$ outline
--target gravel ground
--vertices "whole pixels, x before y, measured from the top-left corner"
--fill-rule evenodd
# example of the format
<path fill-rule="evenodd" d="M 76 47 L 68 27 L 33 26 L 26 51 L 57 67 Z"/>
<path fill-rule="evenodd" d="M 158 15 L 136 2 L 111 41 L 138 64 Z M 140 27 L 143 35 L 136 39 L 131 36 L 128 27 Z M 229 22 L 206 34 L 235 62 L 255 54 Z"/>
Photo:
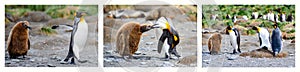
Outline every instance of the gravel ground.
<path fill-rule="evenodd" d="M 158 36 L 157 38 L 155 33 L 155 31 L 161 29 L 155 29 L 144 33 L 140 41 L 139 48 L 135 55 L 132 55 L 135 57 L 129 61 L 125 61 L 119 54 L 115 52 L 115 40 L 110 43 L 105 43 L 104 48 L 104 67 L 195 67 L 197 62 L 188 65 L 178 64 L 179 59 L 178 59 L 173 55 L 171 56 L 175 58 L 168 61 L 164 61 L 162 60 L 166 54 L 162 53 L 160 55 L 157 51 Z M 196 55 L 197 51 L 196 22 L 187 22 L 179 23 L 175 21 L 173 21 L 175 27 L 179 33 L 180 37 L 180 42 L 177 46 L 178 53 L 182 56 L 180 59 L 187 56 Z M 144 18 L 130 18 L 128 19 L 115 19 L 124 23 L 131 21 L 134 21 L 142 23 L 146 22 Z M 160 36 L 160 34 L 157 35 Z"/>
<path fill-rule="evenodd" d="M 30 22 L 33 29 L 30 31 L 30 35 L 31 49 L 29 50 L 27 55 L 25 59 L 11 59 L 7 58 L 9 57 L 7 52 L 5 52 L 5 66 L 8 67 L 78 67 L 76 66 L 85 67 L 97 67 L 98 65 L 98 48 L 97 50 L 98 45 L 97 34 L 98 36 L 97 27 L 97 16 L 94 17 L 95 20 L 89 21 L 87 21 L 89 25 L 89 33 L 87 42 L 86 46 L 80 53 L 80 58 L 84 60 L 88 60 L 88 62 L 84 63 L 75 62 L 77 63 L 76 65 L 68 64 L 60 64 L 60 61 L 65 58 L 68 52 L 71 32 L 66 32 L 64 31 L 68 28 L 67 27 L 63 27 L 61 28 L 55 29 L 57 32 L 57 34 L 51 35 L 43 35 L 39 34 L 39 29 L 46 23 L 44 22 Z M 15 24 L 9 24 L 12 25 L 6 27 L 5 33 L 7 36 L 9 32 L 11 28 L 9 28 Z"/>
<path fill-rule="evenodd" d="M 287 52 L 288 54 L 288 56 L 284 58 L 252 58 L 248 56 L 249 57 L 242 57 L 238 55 L 233 55 L 231 54 L 233 49 L 230 44 L 229 39 L 229 35 L 222 35 L 223 39 L 222 40 L 222 45 L 221 54 L 217 55 L 210 55 L 209 52 L 208 47 L 206 44 L 202 45 L 202 66 L 205 67 L 295 67 L 295 44 L 293 44 L 292 45 L 291 40 L 284 40 L 283 46 L 284 45 L 282 52 Z M 245 35 L 241 36 L 241 51 L 244 52 L 249 52 L 258 48 L 259 46 L 259 41 L 257 35 L 249 36 L 243 36 Z M 206 41 L 211 34 L 205 34 L 202 36 L 205 36 L 203 41 Z"/>

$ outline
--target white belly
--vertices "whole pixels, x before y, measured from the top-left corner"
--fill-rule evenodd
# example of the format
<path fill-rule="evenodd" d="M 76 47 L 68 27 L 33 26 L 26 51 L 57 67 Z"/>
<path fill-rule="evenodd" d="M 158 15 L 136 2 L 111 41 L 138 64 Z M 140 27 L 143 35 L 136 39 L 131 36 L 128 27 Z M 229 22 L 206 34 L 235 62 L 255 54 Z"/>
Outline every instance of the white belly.
<path fill-rule="evenodd" d="M 262 28 L 260 32 L 260 36 L 262 43 L 263 44 L 259 47 L 261 48 L 265 46 L 269 48 L 271 48 L 271 45 L 269 41 L 270 35 L 269 37 L 269 32 L 265 29 Z"/>
<path fill-rule="evenodd" d="M 236 37 L 234 32 L 231 32 L 229 33 L 230 37 L 230 43 L 231 43 L 233 48 L 236 49 L 238 48 L 237 41 L 237 37 Z"/>
<path fill-rule="evenodd" d="M 75 56 L 79 58 L 79 51 L 81 51 L 85 46 L 87 40 L 88 34 L 88 24 L 87 26 L 86 22 L 80 22 L 77 27 L 77 30 L 75 34 L 74 35 L 74 46 L 73 47 L 75 48 L 73 48 L 75 55 Z"/>

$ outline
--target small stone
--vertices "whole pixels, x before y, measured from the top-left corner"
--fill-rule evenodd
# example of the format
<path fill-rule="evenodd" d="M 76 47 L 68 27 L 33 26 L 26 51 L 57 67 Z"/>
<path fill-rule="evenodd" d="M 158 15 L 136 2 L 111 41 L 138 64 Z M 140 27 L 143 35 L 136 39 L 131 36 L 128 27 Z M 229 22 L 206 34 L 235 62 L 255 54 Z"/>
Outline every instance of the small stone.
<path fill-rule="evenodd" d="M 5 61 L 5 64 L 11 64 L 11 61 Z"/>
<path fill-rule="evenodd" d="M 112 60 L 110 59 L 104 59 L 104 62 L 112 62 Z"/>
<path fill-rule="evenodd" d="M 52 64 L 49 64 L 46 66 L 51 67 L 56 67 L 56 66 Z"/>
<path fill-rule="evenodd" d="M 139 51 L 137 51 L 133 54 L 138 55 L 143 54 Z"/>
<path fill-rule="evenodd" d="M 171 67 L 175 65 L 169 62 L 163 62 L 162 66 L 165 67 Z"/>
<path fill-rule="evenodd" d="M 36 66 L 38 67 L 45 67 L 47 66 L 43 64 L 39 64 L 39 65 Z"/>
<path fill-rule="evenodd" d="M 147 63 L 145 62 L 140 62 L 141 65 L 145 65 Z"/>
<path fill-rule="evenodd" d="M 228 60 L 235 60 L 239 57 L 237 56 L 233 55 L 231 56 L 227 56 Z"/>
<path fill-rule="evenodd" d="M 28 61 L 33 62 L 35 61 L 35 59 L 31 59 Z"/>
<path fill-rule="evenodd" d="M 112 54 L 114 52 L 112 50 L 108 50 L 104 52 L 107 54 Z"/>
<path fill-rule="evenodd" d="M 20 62 L 20 60 L 18 59 L 13 59 L 10 61 L 15 62 Z"/>
<path fill-rule="evenodd" d="M 146 45 L 153 45 L 153 42 L 146 42 Z"/>
<path fill-rule="evenodd" d="M 192 32 L 197 32 L 197 30 L 192 30 Z"/>

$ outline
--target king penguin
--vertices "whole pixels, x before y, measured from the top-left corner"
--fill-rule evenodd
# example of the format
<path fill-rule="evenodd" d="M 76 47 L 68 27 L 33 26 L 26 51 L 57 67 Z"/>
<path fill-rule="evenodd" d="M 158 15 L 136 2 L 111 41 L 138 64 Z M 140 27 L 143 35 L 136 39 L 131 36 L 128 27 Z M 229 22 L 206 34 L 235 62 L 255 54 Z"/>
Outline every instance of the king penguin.
<path fill-rule="evenodd" d="M 280 53 L 280 52 L 282 48 L 283 44 L 281 36 L 282 35 L 280 30 L 277 24 L 276 23 L 273 25 L 275 29 L 272 31 L 272 39 L 271 44 L 273 52 L 274 57 L 275 56 L 279 53 Z"/>
<path fill-rule="evenodd" d="M 165 57 L 167 61 L 171 58 L 171 54 L 175 55 L 177 57 L 181 57 L 178 53 L 176 49 L 176 45 L 178 45 L 180 41 L 179 35 L 177 31 L 175 29 L 170 19 L 165 17 L 160 17 L 157 21 L 154 26 L 156 28 L 161 28 L 163 32 L 159 39 L 158 46 L 158 53 L 161 53 L 162 48 L 164 43 L 166 39 L 168 39 L 167 42 L 168 46 L 166 46 L 164 47 L 165 53 Z"/>
<path fill-rule="evenodd" d="M 226 31 L 226 33 L 230 35 L 230 42 L 232 47 L 234 48 L 233 53 L 234 54 L 239 53 L 237 52 L 241 53 L 240 48 L 240 35 L 239 31 L 235 28 L 234 28 L 231 26 L 227 26 Z"/>
<path fill-rule="evenodd" d="M 79 61 L 77 62 L 83 63 L 88 61 L 86 60 L 81 60 L 80 57 L 79 53 L 85 46 L 87 40 L 88 34 L 88 25 L 85 20 L 84 17 L 87 14 L 83 12 L 76 12 L 75 15 L 74 21 L 73 30 L 71 34 L 71 38 L 69 47 L 69 51 L 67 57 L 62 61 L 60 62 L 63 64 L 68 63 L 68 62 L 71 57 L 71 63 L 69 64 L 75 64 L 75 58 Z"/>
<path fill-rule="evenodd" d="M 267 49 L 271 47 L 270 40 L 270 36 L 268 30 L 266 28 L 255 26 L 253 26 L 252 29 L 257 31 L 259 39 L 260 44 L 260 48 L 262 48 L 267 50 L 269 50 Z"/>
<path fill-rule="evenodd" d="M 19 56 L 23 56 L 24 59 L 26 54 L 27 56 L 27 53 L 30 48 L 29 32 L 29 28 L 30 29 L 32 28 L 28 26 L 31 24 L 27 21 L 21 21 L 17 23 L 12 27 L 12 28 L 10 32 L 9 36 L 7 40 L 7 48 L 10 58 L 17 58 Z"/>

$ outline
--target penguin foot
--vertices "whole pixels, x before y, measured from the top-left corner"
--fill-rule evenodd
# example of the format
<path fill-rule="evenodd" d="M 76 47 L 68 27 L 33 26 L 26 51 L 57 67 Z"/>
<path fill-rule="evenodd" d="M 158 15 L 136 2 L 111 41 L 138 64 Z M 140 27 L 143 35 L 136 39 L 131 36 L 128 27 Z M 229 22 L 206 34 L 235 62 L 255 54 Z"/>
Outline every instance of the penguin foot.
<path fill-rule="evenodd" d="M 72 58 L 70 64 L 76 65 L 75 60 L 75 58 Z"/>
<path fill-rule="evenodd" d="M 61 60 L 60 63 L 61 64 L 68 64 L 68 62 L 69 64 L 68 59 L 63 59 L 65 60 Z"/>
<path fill-rule="evenodd" d="M 59 64 L 67 64 L 69 63 L 63 60 L 59 62 L 61 63 Z"/>

